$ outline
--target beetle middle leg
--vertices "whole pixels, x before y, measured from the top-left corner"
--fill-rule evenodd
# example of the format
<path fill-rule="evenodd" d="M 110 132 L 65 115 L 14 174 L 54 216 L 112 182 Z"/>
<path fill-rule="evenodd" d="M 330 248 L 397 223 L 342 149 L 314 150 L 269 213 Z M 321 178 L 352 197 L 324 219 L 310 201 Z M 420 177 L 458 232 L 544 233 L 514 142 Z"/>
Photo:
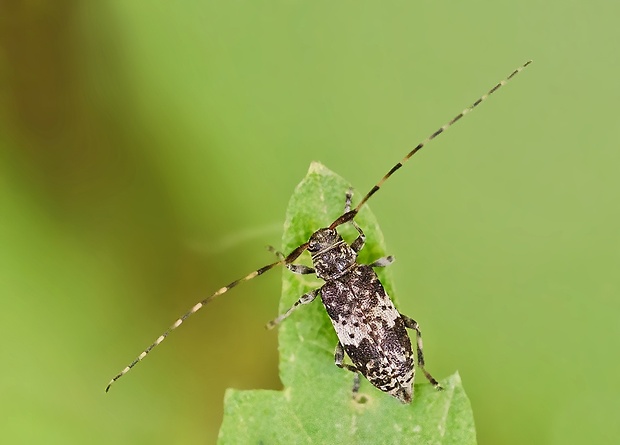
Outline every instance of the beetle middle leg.
<path fill-rule="evenodd" d="M 287 311 L 268 323 L 267 322 L 266 329 L 272 329 L 283 321 L 290 316 L 293 311 L 297 309 L 301 305 L 309 304 L 314 300 L 320 291 L 320 287 L 319 289 L 314 289 L 301 296 Z"/>

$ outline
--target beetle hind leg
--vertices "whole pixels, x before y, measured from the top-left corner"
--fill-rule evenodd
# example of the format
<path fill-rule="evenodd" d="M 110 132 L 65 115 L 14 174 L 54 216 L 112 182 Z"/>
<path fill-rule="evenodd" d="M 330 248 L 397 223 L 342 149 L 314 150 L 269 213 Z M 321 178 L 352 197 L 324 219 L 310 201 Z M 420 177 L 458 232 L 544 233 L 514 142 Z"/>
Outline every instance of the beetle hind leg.
<path fill-rule="evenodd" d="M 429 382 L 438 390 L 442 390 L 443 389 L 439 382 L 425 369 L 425 364 L 423 352 L 423 345 L 421 331 L 418 323 L 413 319 L 402 314 L 400 314 L 402 320 L 407 328 L 414 330 L 416 332 L 417 356 L 417 363 L 420 368 Z"/>

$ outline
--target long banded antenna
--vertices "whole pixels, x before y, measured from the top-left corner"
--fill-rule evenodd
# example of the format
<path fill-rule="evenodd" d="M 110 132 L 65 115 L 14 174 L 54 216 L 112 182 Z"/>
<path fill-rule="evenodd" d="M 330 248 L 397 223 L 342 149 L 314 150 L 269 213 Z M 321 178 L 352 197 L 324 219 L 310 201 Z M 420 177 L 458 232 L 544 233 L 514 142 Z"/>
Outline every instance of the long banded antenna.
<path fill-rule="evenodd" d="M 486 100 L 489 96 L 506 84 L 514 77 L 532 63 L 531 59 L 515 70 L 507 77 L 492 88 L 472 104 L 421 142 L 412 150 L 399 162 L 391 168 L 375 186 L 369 191 L 352 211 L 342 216 L 332 223 L 331 228 L 335 225 L 339 225 L 352 219 L 358 213 L 361 208 L 381 187 L 397 170 L 417 152 L 432 140 L 445 131 L 480 104 Z"/>
<path fill-rule="evenodd" d="M 279 265 L 289 266 L 307 249 L 308 243 L 306 242 L 295 249 L 285 257 L 281 256 L 279 261 L 267 265 L 250 273 L 244 277 L 240 278 L 221 288 L 211 295 L 193 306 L 189 311 L 179 318 L 161 335 L 132 362 L 113 378 L 112 378 L 105 389 L 106 393 L 115 382 L 130 371 L 137 363 L 141 361 L 157 346 L 163 342 L 170 333 L 176 329 L 189 317 L 197 312 L 215 298 L 227 292 L 239 284 L 252 279 Z M 514 71 L 505 79 L 500 82 L 470 106 L 464 110 L 420 143 L 412 150 L 398 163 L 367 193 L 356 207 L 337 218 L 329 227 L 332 229 L 347 222 L 352 221 L 361 208 L 373 194 L 377 192 L 389 177 L 426 144 L 450 127 L 491 95 L 529 65 L 532 61 L 529 61 Z"/>
<path fill-rule="evenodd" d="M 163 342 L 168 335 L 177 328 L 189 317 L 198 311 L 216 297 L 222 295 L 242 282 L 250 280 L 279 265 L 284 263 L 285 259 L 272 263 L 254 271 L 242 278 L 236 280 L 221 288 L 211 295 L 193 306 L 189 311 L 175 321 L 170 328 L 161 335 L 147 348 L 130 364 L 127 366 L 109 382 L 105 390 L 107 392 L 116 381 L 126 374 L 139 362 L 144 359 L 151 350 Z"/>

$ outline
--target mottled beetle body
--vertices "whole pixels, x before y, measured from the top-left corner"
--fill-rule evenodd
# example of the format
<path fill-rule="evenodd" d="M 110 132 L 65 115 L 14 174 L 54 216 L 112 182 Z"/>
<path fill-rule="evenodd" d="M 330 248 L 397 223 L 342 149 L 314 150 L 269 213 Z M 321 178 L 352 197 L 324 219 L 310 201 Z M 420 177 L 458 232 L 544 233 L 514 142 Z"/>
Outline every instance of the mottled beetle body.
<path fill-rule="evenodd" d="M 252 279 L 280 265 L 287 267 L 291 272 L 301 274 L 315 274 L 326 282 L 321 288 L 312 290 L 303 295 L 284 313 L 268 324 L 268 328 L 274 327 L 284 320 L 299 306 L 312 302 L 319 293 L 339 340 L 334 355 L 336 365 L 355 373 L 354 393 L 359 389 L 359 374 L 363 374 L 372 385 L 405 403 L 411 402 L 415 371 L 412 345 L 406 329 L 416 331 L 416 363 L 426 377 L 437 389 L 441 389 L 439 383 L 425 370 L 421 333 L 417 322 L 397 311 L 378 278 L 373 268 L 387 266 L 393 261 L 392 257 L 382 257 L 367 265 L 357 264 L 357 257 L 365 242 L 365 236 L 355 219 L 361 208 L 403 164 L 428 143 L 446 130 L 484 101 L 532 62 L 528 61 L 478 99 L 472 104 L 417 145 L 399 162 L 393 166 L 351 211 L 351 191 L 346 194 L 344 213 L 333 221 L 329 227 L 315 231 L 307 242 L 300 245 L 287 255 L 277 252 L 279 260 L 254 271 L 245 276 L 226 285 L 195 305 L 185 314 L 176 321 L 131 363 L 115 376 L 106 387 L 106 393 L 112 384 L 128 372 L 188 318 L 214 299 L 241 283 Z M 358 237 L 350 244 L 346 243 L 335 229 L 343 224 L 350 224 L 358 231 Z M 311 255 L 314 268 L 294 263 L 306 249 Z M 344 363 L 345 351 L 353 364 Z"/>
<path fill-rule="evenodd" d="M 308 249 L 311 254 L 316 271 L 316 275 L 327 282 L 319 290 L 323 302 L 339 340 L 336 356 L 337 364 L 342 365 L 342 357 L 338 360 L 338 351 L 343 349 L 352 361 L 355 369 L 367 378 L 370 383 L 406 403 L 411 401 L 414 372 L 413 354 L 410 340 L 403 321 L 371 266 L 356 264 L 357 252 L 343 240 L 335 230 L 327 228 L 315 232 L 310 239 Z"/>
<path fill-rule="evenodd" d="M 305 294 L 287 311 L 269 324 L 269 328 L 276 326 L 291 314 L 298 306 L 311 303 L 319 293 L 338 338 L 334 358 L 337 366 L 356 373 L 353 390 L 354 396 L 359 388 L 359 374 L 363 375 L 372 385 L 405 403 L 411 403 L 415 372 L 413 350 L 406 328 L 414 329 L 417 334 L 417 352 L 418 364 L 427 378 L 437 389 L 441 389 L 440 385 L 424 368 L 421 334 L 417 322 L 399 313 L 384 288 L 373 268 L 387 266 L 394 260 L 391 256 L 381 258 L 367 265 L 357 263 L 357 257 L 365 243 L 365 235 L 357 223 L 345 217 L 354 227 L 359 235 L 349 246 L 333 227 L 319 229 L 314 232 L 307 243 L 307 249 L 312 258 L 313 268 L 296 264 L 287 264 L 288 269 L 297 274 L 314 274 L 325 281 L 324 285 Z M 344 215 L 350 215 L 351 191 L 346 196 Z M 344 363 L 345 351 L 353 365 Z"/>
<path fill-rule="evenodd" d="M 412 396 L 412 385 L 415 373 L 413 354 L 409 337 L 404 323 L 374 271 L 370 266 L 356 264 L 352 269 L 340 278 L 325 283 L 320 291 L 322 300 L 336 332 L 340 343 L 356 369 L 373 385 L 382 391 L 390 394 L 404 403 L 410 403 Z"/>

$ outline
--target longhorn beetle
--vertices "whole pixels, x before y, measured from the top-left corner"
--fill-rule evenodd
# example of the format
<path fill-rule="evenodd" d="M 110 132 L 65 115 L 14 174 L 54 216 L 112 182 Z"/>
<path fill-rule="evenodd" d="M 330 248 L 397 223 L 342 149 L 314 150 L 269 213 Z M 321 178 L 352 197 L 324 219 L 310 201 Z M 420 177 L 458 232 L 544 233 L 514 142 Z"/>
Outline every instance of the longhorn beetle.
<path fill-rule="evenodd" d="M 286 255 L 271 249 L 278 257 L 278 261 L 267 265 L 221 288 L 210 296 L 194 305 L 190 310 L 177 320 L 129 365 L 113 378 L 106 388 L 106 393 L 111 385 L 130 370 L 190 316 L 217 297 L 225 293 L 242 282 L 250 280 L 280 265 L 297 274 L 313 274 L 325 281 L 322 287 L 310 291 L 303 295 L 287 311 L 266 325 L 271 329 L 283 321 L 299 306 L 311 303 L 319 293 L 339 340 L 335 350 L 335 365 L 355 373 L 353 393 L 359 389 L 359 374 L 363 375 L 372 385 L 405 403 L 410 403 L 412 399 L 412 388 L 415 372 L 411 342 L 406 331 L 407 328 L 416 331 L 417 364 L 431 384 L 441 390 L 439 383 L 424 367 L 423 347 L 420 328 L 416 321 L 398 312 L 391 301 L 373 268 L 388 266 L 394 259 L 389 256 L 380 258 L 368 265 L 356 263 L 357 257 L 365 243 L 365 234 L 354 219 L 361 208 L 403 164 L 427 144 L 462 118 L 529 65 L 528 61 L 412 149 L 403 159 L 392 167 L 355 207 L 351 210 L 351 189 L 346 193 L 344 212 L 327 227 L 316 230 L 308 240 Z M 350 244 L 344 241 L 336 229 L 347 222 L 358 232 L 357 238 Z M 293 263 L 306 249 L 311 255 L 313 267 Z M 344 363 L 345 352 L 354 364 Z"/>

